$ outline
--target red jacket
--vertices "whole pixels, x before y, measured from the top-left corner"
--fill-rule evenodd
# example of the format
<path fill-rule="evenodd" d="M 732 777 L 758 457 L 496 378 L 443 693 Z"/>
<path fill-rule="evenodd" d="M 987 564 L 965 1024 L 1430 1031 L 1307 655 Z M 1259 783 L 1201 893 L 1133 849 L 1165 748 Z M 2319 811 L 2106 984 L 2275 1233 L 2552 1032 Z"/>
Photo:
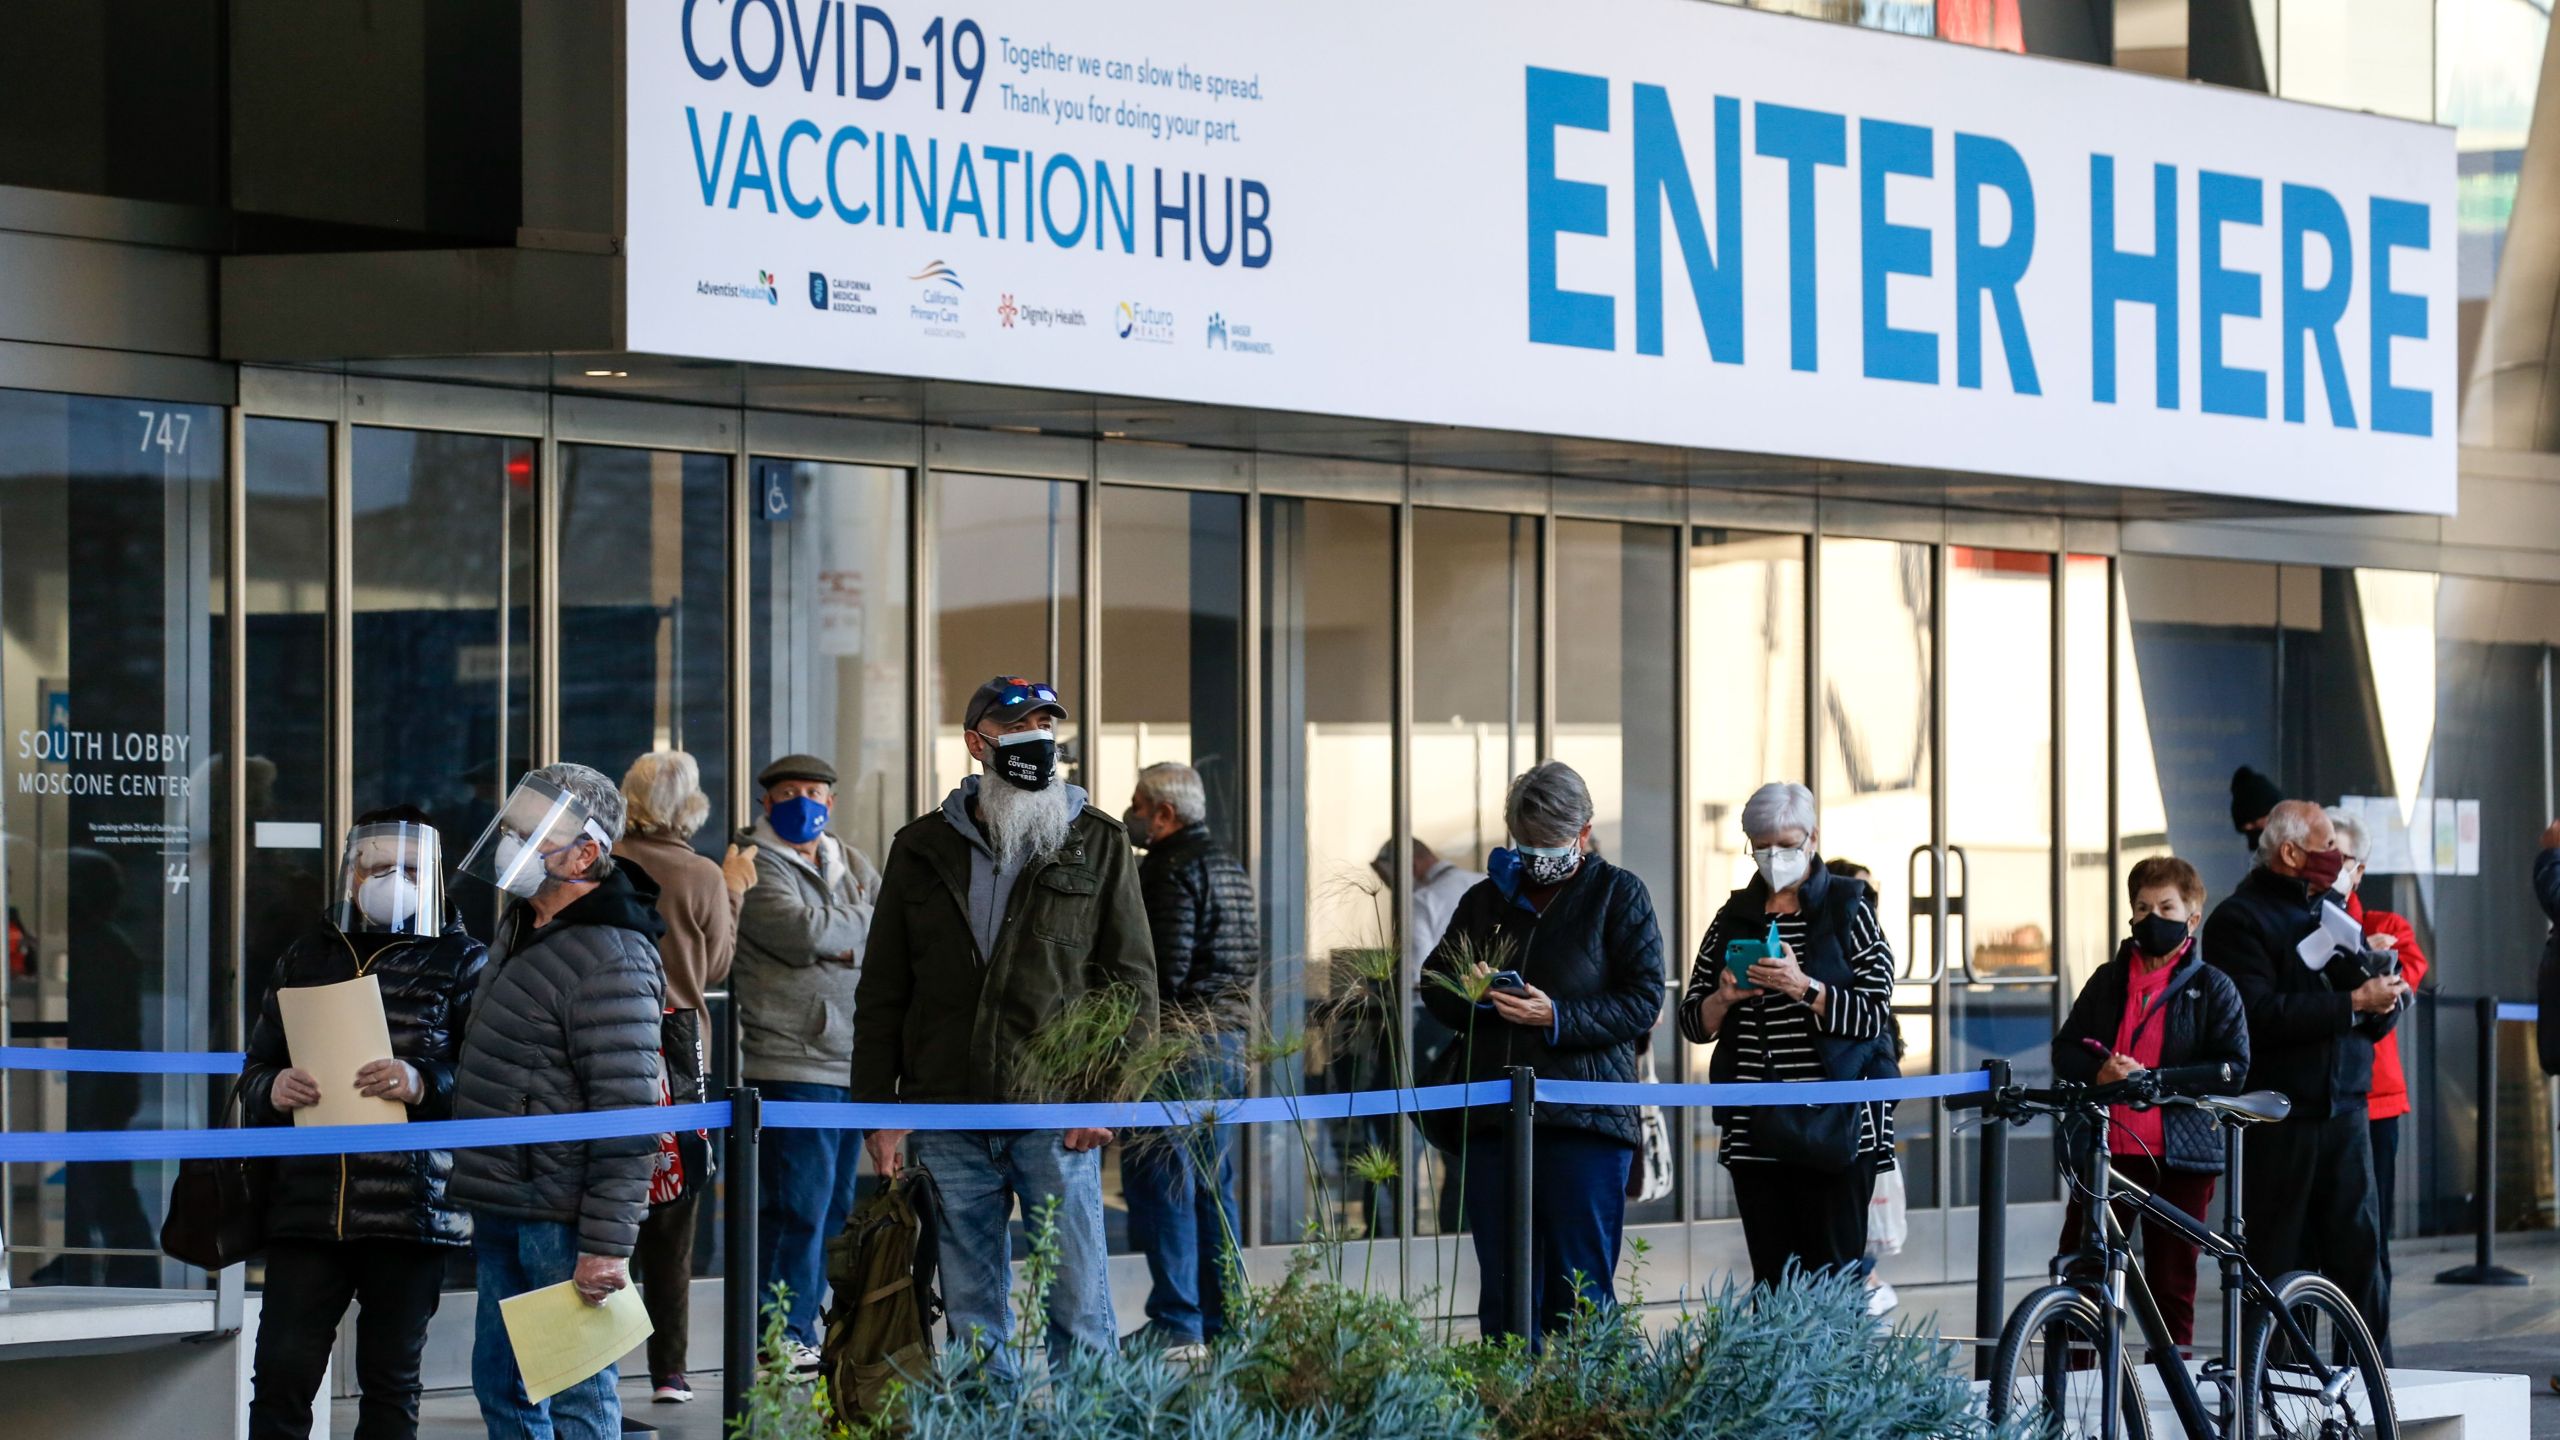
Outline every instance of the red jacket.
<path fill-rule="evenodd" d="M 2403 978 L 2414 992 L 2426 974 L 2430 962 L 2417 942 L 2412 924 L 2396 913 L 2364 907 L 2360 897 L 2350 896 L 2348 907 L 2350 915 L 2359 921 L 2367 937 L 2388 936 L 2395 940 Z M 2372 1086 L 2368 1103 L 2370 1120 L 2390 1119 L 2409 1113 L 2412 1107 L 2406 1086 L 2396 1027 L 2375 1044 Z"/>

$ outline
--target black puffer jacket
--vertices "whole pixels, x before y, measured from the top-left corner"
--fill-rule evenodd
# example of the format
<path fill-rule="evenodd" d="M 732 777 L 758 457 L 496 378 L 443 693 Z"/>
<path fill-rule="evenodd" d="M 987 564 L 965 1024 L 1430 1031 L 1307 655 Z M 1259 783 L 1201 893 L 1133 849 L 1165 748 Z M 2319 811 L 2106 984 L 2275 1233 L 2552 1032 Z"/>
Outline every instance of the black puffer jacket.
<path fill-rule="evenodd" d="M 2258 866 L 2211 912 L 2203 931 L 2204 958 L 2231 978 L 2247 1016 L 2252 1058 L 2250 1085 L 2283 1093 L 2292 1101 L 2294 1121 L 2324 1119 L 2364 1104 L 2371 1090 L 2374 1042 L 2389 1033 L 2400 1011 L 2364 1016 L 2353 1010 L 2349 994 L 2330 973 L 2350 961 L 2333 959 L 2326 970 L 2315 972 L 2296 954 L 2296 946 L 2320 926 L 2318 907 L 2304 882 Z"/>
<path fill-rule="evenodd" d="M 659 1100 L 663 977 L 655 943 L 664 926 L 652 907 L 657 889 L 637 867 L 622 865 L 538 930 L 526 905 L 508 906 L 462 1044 L 454 1087 L 454 1115 L 465 1119 L 577 1113 L 657 1105 Z M 646 1134 L 593 1141 L 472 1149 L 457 1154 L 449 1193 L 464 1209 L 577 1226 L 581 1253 L 628 1257 L 647 1209 L 658 1138 Z"/>
<path fill-rule="evenodd" d="M 292 1064 L 275 988 L 333 985 L 370 973 L 380 985 L 394 1056 L 415 1067 L 424 1093 L 407 1111 L 414 1121 L 449 1117 L 458 1043 L 486 957 L 486 949 L 452 917 L 441 935 L 430 937 L 342 931 L 325 921 L 291 944 L 274 962 L 273 979 L 250 1037 L 242 1079 L 245 1122 L 253 1126 L 290 1126 L 292 1117 L 271 1104 L 274 1081 Z M 458 1247 L 470 1244 L 470 1223 L 446 1193 L 454 1157 L 444 1150 L 278 1158 L 267 1218 L 270 1238 L 333 1240 L 391 1240 Z M 319 1077 L 321 1085 L 352 1085 L 351 1077 Z"/>
<path fill-rule="evenodd" d="M 1638 1078 L 1638 1051 L 1660 1017 L 1665 983 L 1661 937 L 1649 893 L 1635 874 L 1588 856 L 1541 914 L 1488 878 L 1461 897 L 1442 939 L 1423 967 L 1419 998 L 1434 1017 L 1464 1037 L 1474 1028 L 1467 1081 L 1501 1079 L 1505 1066 L 1530 1065 L 1540 1079 L 1634 1083 Z M 1557 1017 L 1551 1031 L 1513 1025 L 1489 1009 L 1478 1011 L 1440 978 L 1456 974 L 1460 949 L 1488 960 L 1501 948 L 1499 967 L 1512 969 L 1552 999 Z M 1636 1146 L 1642 1141 L 1634 1106 L 1568 1106 L 1540 1101 L 1537 1124 L 1593 1132 Z M 1469 1129 L 1481 1134 L 1504 1123 L 1500 1107 L 1478 1107 L 1469 1113 Z"/>
<path fill-rule="evenodd" d="M 1192 824 L 1150 845 L 1138 871 L 1158 966 L 1160 1007 L 1167 1015 L 1185 1011 L 1210 1018 L 1220 1030 L 1243 1031 L 1250 1027 L 1263 958 L 1256 900 L 1249 875 L 1211 836 L 1205 824 Z"/>
<path fill-rule="evenodd" d="M 2179 963 L 2148 1022 L 2162 1025 L 2159 1061 L 2161 1068 L 2228 1061 L 2238 1064 L 2244 1082 L 2229 1088 L 2243 1090 L 2251 1056 L 2246 1018 L 2238 992 L 2226 974 L 2202 962 L 2200 941 Z M 2085 1084 L 2093 1082 L 2104 1060 L 2081 1042 L 2090 1039 L 2113 1050 L 2124 1014 L 2134 959 L 2130 940 L 2111 962 L 2101 967 L 2083 988 L 2051 1046 L 2056 1077 Z M 2209 1116 L 2188 1106 L 2163 1107 L 2164 1156 L 2159 1157 L 2169 1169 L 2219 1175 L 2224 1169 L 2224 1146 Z"/>

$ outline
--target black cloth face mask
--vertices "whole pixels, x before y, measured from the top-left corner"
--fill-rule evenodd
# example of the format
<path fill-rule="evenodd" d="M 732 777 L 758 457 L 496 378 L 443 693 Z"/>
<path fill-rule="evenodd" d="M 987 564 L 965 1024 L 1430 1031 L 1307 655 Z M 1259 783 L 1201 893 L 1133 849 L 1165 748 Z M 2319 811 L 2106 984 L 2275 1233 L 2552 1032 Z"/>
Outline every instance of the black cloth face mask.
<path fill-rule="evenodd" d="M 1055 779 L 1057 743 L 1053 734 L 1045 731 L 1024 731 L 990 740 L 990 769 L 1005 781 L 1025 790 L 1037 791 L 1046 789 Z"/>
<path fill-rule="evenodd" d="M 2154 959 L 2164 958 L 2174 952 L 2191 935 L 2187 923 L 2155 914 L 2142 917 L 2131 922 L 2130 928 L 2135 945 L 2146 955 Z"/>

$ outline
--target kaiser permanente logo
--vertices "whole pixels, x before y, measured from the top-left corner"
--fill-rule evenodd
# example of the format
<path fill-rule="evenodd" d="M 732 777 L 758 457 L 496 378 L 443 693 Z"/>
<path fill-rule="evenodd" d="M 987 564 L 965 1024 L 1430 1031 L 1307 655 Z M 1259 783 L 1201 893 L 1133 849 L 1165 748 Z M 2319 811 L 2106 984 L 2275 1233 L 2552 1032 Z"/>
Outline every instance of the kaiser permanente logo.
<path fill-rule="evenodd" d="M 1117 307 L 1115 315 L 1115 330 L 1120 339 L 1157 344 L 1170 344 L 1174 342 L 1175 321 L 1172 312 L 1147 306 L 1138 302 L 1122 301 Z"/>
<path fill-rule="evenodd" d="M 779 305 L 779 292 L 773 272 L 759 270 L 754 283 L 750 284 L 699 279 L 696 283 L 697 295 L 762 302 L 771 305 Z"/>
<path fill-rule="evenodd" d="M 1252 325 L 1237 321 L 1231 322 L 1220 312 L 1213 312 L 1207 321 L 1206 340 L 1207 348 L 1235 353 L 1269 355 L 1274 349 L 1272 342 L 1256 338 Z"/>

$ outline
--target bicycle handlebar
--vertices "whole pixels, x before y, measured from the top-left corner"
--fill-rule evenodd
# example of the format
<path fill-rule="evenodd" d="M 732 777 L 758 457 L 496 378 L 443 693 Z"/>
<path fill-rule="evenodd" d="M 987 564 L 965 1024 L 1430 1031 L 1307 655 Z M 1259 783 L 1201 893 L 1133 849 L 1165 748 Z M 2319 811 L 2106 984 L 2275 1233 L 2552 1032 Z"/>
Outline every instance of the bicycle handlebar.
<path fill-rule="evenodd" d="M 2141 1108 L 2193 1103 L 2197 1099 L 2227 1092 L 2240 1081 L 2239 1067 L 2231 1061 L 2148 1069 L 2121 1081 L 2101 1086 L 2067 1082 L 2052 1088 L 2009 1087 L 1996 1091 L 1949 1097 L 1945 1103 L 1950 1111 L 1985 1109 L 2006 1113 L 2034 1110 L 2089 1112 L 2120 1104 Z"/>

